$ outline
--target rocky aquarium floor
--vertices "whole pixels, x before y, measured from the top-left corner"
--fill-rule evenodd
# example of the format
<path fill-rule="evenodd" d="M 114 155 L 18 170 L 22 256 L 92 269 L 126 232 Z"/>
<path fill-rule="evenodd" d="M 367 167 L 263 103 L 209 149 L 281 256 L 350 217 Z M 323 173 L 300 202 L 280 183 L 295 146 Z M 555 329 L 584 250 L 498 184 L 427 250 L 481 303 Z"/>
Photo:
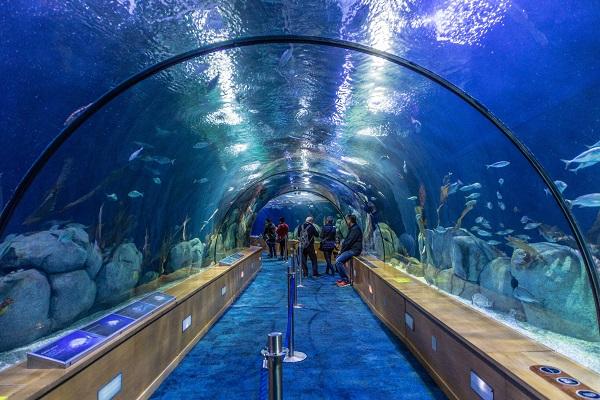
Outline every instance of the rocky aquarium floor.
<path fill-rule="evenodd" d="M 306 288 L 299 289 L 299 300 L 306 307 L 296 312 L 296 349 L 308 353 L 308 359 L 298 364 L 284 364 L 284 399 L 445 399 L 444 395 L 412 355 L 374 315 L 351 287 L 339 288 L 335 286 L 335 279 L 329 276 L 304 281 Z M 185 358 L 154 394 L 153 399 L 259 399 L 260 350 L 265 345 L 267 333 L 274 331 L 285 332 L 287 320 L 286 305 L 286 267 L 284 263 L 265 259 L 263 268 L 254 281 L 237 301 Z"/>

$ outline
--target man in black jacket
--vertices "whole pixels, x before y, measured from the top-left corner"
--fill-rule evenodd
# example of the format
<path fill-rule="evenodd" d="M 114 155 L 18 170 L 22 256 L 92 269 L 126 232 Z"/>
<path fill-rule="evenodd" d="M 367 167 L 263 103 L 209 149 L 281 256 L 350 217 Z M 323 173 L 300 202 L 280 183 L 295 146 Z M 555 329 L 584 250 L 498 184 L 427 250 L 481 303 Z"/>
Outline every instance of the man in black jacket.
<path fill-rule="evenodd" d="M 340 251 L 341 254 L 336 258 L 336 266 L 341 278 L 337 283 L 338 287 L 342 287 L 350 285 L 350 280 L 347 274 L 344 266 L 345 262 L 352 259 L 352 257 L 360 255 L 362 251 L 363 232 L 357 223 L 356 215 L 348 214 L 345 219 L 349 229 L 347 237 L 343 240 Z"/>
<path fill-rule="evenodd" d="M 305 223 L 298 227 L 298 239 L 301 250 L 301 259 L 303 274 L 306 278 L 308 274 L 307 262 L 307 258 L 311 258 L 312 270 L 312 277 L 319 277 L 317 258 L 314 245 L 315 237 L 319 235 L 313 223 L 313 217 L 307 217 Z"/>

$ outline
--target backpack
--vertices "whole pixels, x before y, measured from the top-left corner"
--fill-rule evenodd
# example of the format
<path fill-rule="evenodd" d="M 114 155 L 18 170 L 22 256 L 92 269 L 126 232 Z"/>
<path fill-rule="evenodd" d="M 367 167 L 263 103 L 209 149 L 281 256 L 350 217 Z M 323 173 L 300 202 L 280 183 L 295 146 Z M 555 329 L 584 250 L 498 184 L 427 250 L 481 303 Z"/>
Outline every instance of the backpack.
<path fill-rule="evenodd" d="M 312 224 L 306 223 L 302 226 L 299 236 L 299 243 L 302 248 L 308 248 L 312 243 L 312 239 L 309 238 L 308 229 L 308 227 Z"/>

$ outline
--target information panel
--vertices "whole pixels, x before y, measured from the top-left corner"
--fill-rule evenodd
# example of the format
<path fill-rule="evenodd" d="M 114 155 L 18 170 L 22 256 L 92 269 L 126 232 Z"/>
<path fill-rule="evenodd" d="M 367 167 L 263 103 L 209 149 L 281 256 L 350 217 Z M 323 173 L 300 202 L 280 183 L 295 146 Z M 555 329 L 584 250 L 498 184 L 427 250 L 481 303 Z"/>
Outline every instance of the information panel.
<path fill-rule="evenodd" d="M 161 292 L 153 292 L 143 298 L 99 319 L 80 329 L 63 336 L 35 351 L 27 354 L 29 368 L 66 368 L 112 337 L 119 334 L 127 328 L 134 325 L 171 302 L 175 301 L 175 297 Z"/>
<path fill-rule="evenodd" d="M 220 260 L 219 263 L 220 265 L 229 266 L 233 264 L 238 261 L 244 257 L 244 254 L 239 252 L 230 255 Z"/>

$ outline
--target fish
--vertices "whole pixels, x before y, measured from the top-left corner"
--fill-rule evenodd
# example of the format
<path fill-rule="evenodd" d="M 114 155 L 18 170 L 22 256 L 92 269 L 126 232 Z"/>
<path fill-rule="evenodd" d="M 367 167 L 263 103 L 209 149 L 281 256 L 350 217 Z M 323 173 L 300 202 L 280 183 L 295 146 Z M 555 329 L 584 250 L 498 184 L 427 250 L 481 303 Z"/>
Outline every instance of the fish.
<path fill-rule="evenodd" d="M 596 146 L 588 149 L 575 157 L 571 160 L 561 159 L 561 161 L 565 163 L 565 169 L 570 171 L 575 172 L 579 169 L 585 168 L 593 165 L 600 162 L 600 146 Z M 580 164 L 574 169 L 569 169 L 570 164 Z"/>
<path fill-rule="evenodd" d="M 559 180 L 557 180 L 553 182 L 557 187 L 561 194 L 566 189 L 568 185 L 564 182 Z"/>
<path fill-rule="evenodd" d="M 144 149 L 143 145 L 142 147 L 132 153 L 131 154 L 128 160 L 131 161 L 135 160 L 140 154 Z"/>
<path fill-rule="evenodd" d="M 510 165 L 510 162 L 508 161 L 497 161 L 499 162 L 494 162 L 496 163 L 486 165 L 486 169 L 493 168 L 501 168 Z"/>
<path fill-rule="evenodd" d="M 459 179 L 457 182 L 451 183 L 448 189 L 448 195 L 450 195 L 456 193 L 457 191 L 463 184 Z"/>
<path fill-rule="evenodd" d="M 476 231 L 477 234 L 481 236 L 488 237 L 493 235 L 489 232 L 482 229 L 480 229 Z"/>
<path fill-rule="evenodd" d="M 140 158 L 144 161 L 157 163 L 161 165 L 165 165 L 169 164 L 174 165 L 175 159 L 169 159 L 168 157 L 160 156 L 147 156 Z"/>
<path fill-rule="evenodd" d="M 138 198 L 143 197 L 143 193 L 140 192 L 136 190 L 135 190 L 128 192 L 128 197 L 133 198 Z"/>
<path fill-rule="evenodd" d="M 498 191 L 496 192 L 497 198 L 498 200 L 502 200 L 503 198 L 502 194 Z"/>
<path fill-rule="evenodd" d="M 404 174 L 407 174 L 407 165 L 406 160 L 404 160 L 403 165 L 403 170 Z"/>
<path fill-rule="evenodd" d="M 94 103 L 90 103 L 77 109 L 70 114 L 67 118 L 64 123 L 65 126 L 69 125 L 72 122 L 78 117 L 92 105 Z"/>
<path fill-rule="evenodd" d="M 156 184 L 160 184 L 162 183 L 160 178 L 159 177 L 155 177 L 154 176 L 153 181 Z"/>
<path fill-rule="evenodd" d="M 514 232 L 514 230 L 512 229 L 506 229 L 504 230 L 503 230 L 495 232 L 496 235 L 502 236 L 510 234 Z"/>
<path fill-rule="evenodd" d="M 513 291 L 513 297 L 522 302 L 531 304 L 534 303 L 540 303 L 540 301 L 535 298 L 530 292 L 525 289 L 520 287 L 516 287 Z"/>
<path fill-rule="evenodd" d="M 289 63 L 293 56 L 293 47 L 291 46 L 283 52 L 280 57 L 279 62 L 279 68 L 282 68 Z"/>
<path fill-rule="evenodd" d="M 587 148 L 600 147 L 600 139 L 599 141 L 592 145 L 586 145 Z"/>
<path fill-rule="evenodd" d="M 530 230 L 538 228 L 541 224 L 542 223 L 536 222 L 528 222 L 524 227 L 525 230 Z"/>
<path fill-rule="evenodd" d="M 513 260 L 515 264 L 524 266 L 528 265 L 532 262 L 538 260 L 545 261 L 544 259 L 538 251 L 526 242 L 515 237 L 507 236 L 507 245 L 516 249 L 521 249 L 524 254 L 520 255 L 516 252 L 513 252 Z M 517 259 L 517 255 L 519 258 Z"/>
<path fill-rule="evenodd" d="M 380 197 L 385 198 L 386 198 L 384 194 L 380 191 L 377 191 L 377 193 Z"/>
<path fill-rule="evenodd" d="M 526 224 L 528 222 L 532 220 L 527 216 L 526 217 L 525 215 L 521 217 L 520 221 L 522 224 Z"/>
<path fill-rule="evenodd" d="M 207 183 L 209 181 L 208 178 L 204 177 L 203 178 L 195 179 L 194 179 L 193 183 L 197 183 L 202 184 Z"/>
<path fill-rule="evenodd" d="M 521 240 L 526 241 L 531 240 L 531 237 L 527 235 L 521 234 L 519 235 L 515 235 L 515 237 Z"/>
<path fill-rule="evenodd" d="M 504 203 L 500 201 L 499 203 L 498 201 L 498 205 L 501 210 L 505 210 L 506 208 L 505 204 Z"/>
<path fill-rule="evenodd" d="M 113 194 L 107 194 L 106 197 L 111 200 L 113 201 L 117 201 L 118 199 L 118 197 L 116 193 L 111 193 Z"/>
<path fill-rule="evenodd" d="M 0 316 L 4 314 L 8 310 L 10 305 L 14 303 L 14 300 L 11 298 L 6 297 L 1 303 L 0 301 Z"/>
<path fill-rule="evenodd" d="M 481 226 L 487 229 L 491 229 L 491 226 L 488 221 L 484 221 L 481 225 L 483 225 Z"/>
<path fill-rule="evenodd" d="M 388 155 L 383 155 L 379 157 L 381 158 L 379 159 L 384 160 L 390 160 L 390 156 Z"/>
<path fill-rule="evenodd" d="M 486 205 L 487 208 L 491 210 L 492 208 L 493 210 L 493 204 L 491 202 L 487 202 Z"/>
<path fill-rule="evenodd" d="M 412 197 L 408 197 L 407 200 L 414 201 L 415 201 L 419 198 L 416 196 L 410 196 Z"/>
<path fill-rule="evenodd" d="M 470 208 L 475 206 L 477 204 L 477 200 L 470 200 L 465 203 L 465 206 Z"/>
<path fill-rule="evenodd" d="M 505 224 L 501 222 L 500 221 L 499 225 L 501 228 L 505 228 Z"/>
<path fill-rule="evenodd" d="M 480 197 L 480 193 L 475 192 L 475 193 L 470 194 L 470 195 L 465 197 L 466 200 L 476 199 Z"/>
<path fill-rule="evenodd" d="M 476 218 L 475 221 L 475 222 L 479 224 L 483 222 L 484 221 L 486 220 L 482 217 L 480 216 Z"/>
<path fill-rule="evenodd" d="M 489 240 L 488 239 L 487 244 L 494 246 L 498 246 L 497 245 L 501 244 L 501 242 L 494 240 Z"/>
<path fill-rule="evenodd" d="M 503 178 L 499 178 L 498 182 L 501 186 L 502 184 L 503 186 L 504 180 Z"/>
<path fill-rule="evenodd" d="M 458 190 L 465 192 L 465 191 L 469 191 L 477 189 L 479 189 L 483 186 L 479 183 L 478 182 L 468 185 L 463 186 Z"/>
<path fill-rule="evenodd" d="M 550 190 L 548 188 L 544 188 L 544 193 L 545 191 L 546 196 L 550 196 L 551 194 Z"/>
<path fill-rule="evenodd" d="M 589 194 L 583 195 L 573 200 L 567 200 L 567 204 L 571 207 L 576 206 L 583 208 L 587 207 L 589 208 L 596 207 L 600 207 L 600 193 L 593 193 Z"/>
<path fill-rule="evenodd" d="M 218 83 L 220 75 L 220 73 L 218 73 L 207 83 L 206 88 L 206 93 L 209 93 L 215 89 Z"/>
<path fill-rule="evenodd" d="M 196 149 L 202 149 L 207 147 L 211 144 L 208 142 L 199 142 L 195 144 L 194 144 L 193 148 Z"/>
<path fill-rule="evenodd" d="M 476 225 L 472 227 L 471 226 L 470 230 L 475 232 L 476 231 L 480 229 L 480 227 Z"/>

